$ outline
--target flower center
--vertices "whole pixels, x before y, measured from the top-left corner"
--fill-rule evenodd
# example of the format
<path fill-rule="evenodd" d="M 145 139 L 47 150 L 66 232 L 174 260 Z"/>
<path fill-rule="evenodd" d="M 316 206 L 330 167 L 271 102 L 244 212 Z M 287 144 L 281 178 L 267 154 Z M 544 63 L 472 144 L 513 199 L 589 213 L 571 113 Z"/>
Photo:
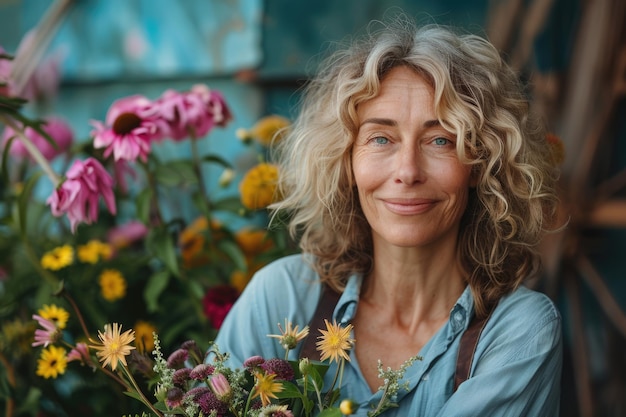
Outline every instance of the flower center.
<path fill-rule="evenodd" d="M 113 124 L 112 128 L 115 133 L 119 135 L 124 135 L 130 133 L 134 129 L 140 126 L 142 121 L 140 117 L 133 113 L 127 112 L 119 115 L 115 120 Z"/>

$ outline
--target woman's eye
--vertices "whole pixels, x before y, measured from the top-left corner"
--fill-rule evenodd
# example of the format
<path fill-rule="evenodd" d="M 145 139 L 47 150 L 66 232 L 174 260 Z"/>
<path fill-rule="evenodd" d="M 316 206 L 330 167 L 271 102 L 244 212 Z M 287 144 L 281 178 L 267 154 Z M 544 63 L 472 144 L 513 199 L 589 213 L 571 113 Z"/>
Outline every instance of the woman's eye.
<path fill-rule="evenodd" d="M 439 137 L 434 139 L 434 143 L 439 146 L 444 146 L 451 142 L 450 141 L 450 140 L 446 138 L 442 137 Z"/>
<path fill-rule="evenodd" d="M 388 139 L 384 137 L 375 137 L 374 139 L 373 137 L 373 142 L 378 145 L 383 145 L 389 143 L 389 139 Z"/>

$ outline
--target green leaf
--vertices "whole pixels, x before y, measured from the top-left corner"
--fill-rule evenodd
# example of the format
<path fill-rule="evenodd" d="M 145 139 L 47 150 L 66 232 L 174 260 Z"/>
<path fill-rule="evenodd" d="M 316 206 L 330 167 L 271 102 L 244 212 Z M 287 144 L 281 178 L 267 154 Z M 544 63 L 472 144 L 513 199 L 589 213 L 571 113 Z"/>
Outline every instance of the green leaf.
<path fill-rule="evenodd" d="M 1 171 L 1 176 L 3 184 L 9 184 L 8 163 L 9 151 L 13 141 L 15 140 L 16 136 L 12 136 L 6 141 L 3 149 Z"/>
<path fill-rule="evenodd" d="M 239 196 L 232 196 L 234 197 L 229 197 L 218 200 L 213 202 L 213 207 L 215 210 L 222 211 L 232 212 L 237 214 L 244 208 L 242 204 Z"/>
<path fill-rule="evenodd" d="M 169 282 L 170 274 L 168 271 L 159 271 L 161 272 L 154 273 L 149 279 L 145 286 L 143 294 L 147 309 L 150 314 L 158 310 L 158 299 L 160 295 L 167 286 Z"/>
<path fill-rule="evenodd" d="M 241 271 L 247 271 L 247 262 L 245 256 L 242 251 L 240 247 L 235 242 L 228 240 L 220 240 L 217 244 L 218 248 L 228 256 L 235 264 L 235 268 Z"/>
<path fill-rule="evenodd" d="M 160 165 L 156 171 L 155 176 L 158 183 L 168 187 L 174 187 L 186 184 L 194 184 L 199 183 L 191 161 L 185 160 L 174 160 Z"/>
<path fill-rule="evenodd" d="M 27 216 L 26 212 L 28 208 L 31 198 L 32 191 L 36 184 L 39 179 L 43 174 L 42 172 L 36 172 L 27 180 L 22 191 L 18 197 L 18 208 L 19 224 L 21 233 L 24 237 L 26 234 L 26 216 Z"/>
<path fill-rule="evenodd" d="M 233 167 L 228 161 L 214 154 L 203 156 L 202 161 L 205 162 L 217 163 L 225 168 L 230 168 L 232 169 Z"/>
<path fill-rule="evenodd" d="M 342 417 L 342 414 L 339 408 L 334 407 L 332 408 L 328 408 L 324 410 L 318 414 L 318 417 Z"/>
<path fill-rule="evenodd" d="M 180 276 L 180 272 L 176 253 L 175 244 L 172 236 L 166 228 L 155 228 L 150 231 L 147 240 L 147 244 L 150 252 L 162 262 L 168 269 L 172 273 L 176 276 Z"/>
<path fill-rule="evenodd" d="M 150 218 L 151 204 L 153 193 L 150 188 L 145 188 L 137 195 L 136 200 L 136 210 L 138 218 L 141 221 L 145 224 L 149 224 Z"/>

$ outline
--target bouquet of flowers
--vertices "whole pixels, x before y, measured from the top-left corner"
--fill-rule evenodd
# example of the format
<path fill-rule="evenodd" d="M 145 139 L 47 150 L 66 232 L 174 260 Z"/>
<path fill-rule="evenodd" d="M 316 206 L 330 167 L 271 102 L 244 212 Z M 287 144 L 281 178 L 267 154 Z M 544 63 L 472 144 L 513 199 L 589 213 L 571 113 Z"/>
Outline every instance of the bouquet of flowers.
<path fill-rule="evenodd" d="M 340 386 L 345 362 L 350 360 L 349 351 L 356 341 L 351 337 L 352 325 L 342 327 L 335 322 L 325 321 L 326 329 L 322 329 L 316 345 L 320 354 L 320 361 L 312 361 L 305 357 L 295 362 L 288 360 L 289 353 L 309 334 L 308 325 L 301 329 L 286 319 L 284 328 L 279 325 L 280 334 L 267 335 L 276 339 L 285 350 L 285 358 L 267 358 L 253 356 L 245 360 L 242 368 L 233 368 L 228 365 L 229 353 L 221 351 L 214 342 L 208 350 L 202 350 L 194 340 L 188 340 L 166 358 L 162 351 L 158 335 L 153 332 L 154 342 L 153 359 L 135 354 L 135 330 L 125 330 L 117 323 L 107 324 L 98 334 L 98 341 L 89 338 L 87 343 L 68 344 L 62 337 L 62 324 L 33 314 L 41 327 L 36 331 L 33 346 L 50 346 L 40 360 L 38 373 L 44 376 L 54 371 L 61 361 L 77 361 L 105 373 L 123 386 L 126 394 L 140 401 L 151 411 L 142 415 L 198 417 L 204 416 L 255 417 L 269 416 L 278 417 L 314 416 L 325 417 L 351 415 L 358 409 L 358 404 L 349 399 L 341 398 Z M 368 416 L 373 417 L 394 406 L 393 397 L 405 385 L 400 383 L 407 368 L 420 357 L 416 356 L 406 361 L 398 370 L 384 369 L 379 360 L 379 376 L 383 382 L 379 389 L 384 393 L 377 406 L 368 412 Z M 149 400 L 135 377 L 137 371 L 149 378 L 154 392 L 154 401 Z M 333 362 L 337 364 L 331 385 L 324 387 L 324 377 Z M 72 349 L 66 357 L 63 347 L 54 347 L 58 342 Z"/>

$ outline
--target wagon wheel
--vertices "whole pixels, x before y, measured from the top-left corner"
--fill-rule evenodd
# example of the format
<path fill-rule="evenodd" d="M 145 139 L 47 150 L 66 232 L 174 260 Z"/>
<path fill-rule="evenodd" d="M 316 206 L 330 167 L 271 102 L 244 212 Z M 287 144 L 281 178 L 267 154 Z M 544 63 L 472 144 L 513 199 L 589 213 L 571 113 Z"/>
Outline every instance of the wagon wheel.
<path fill-rule="evenodd" d="M 609 323 L 622 338 L 626 341 L 626 314 L 595 263 L 592 249 L 597 238 L 602 239 L 612 230 L 626 230 L 626 168 L 622 166 L 615 172 L 609 172 L 611 154 L 619 138 L 615 127 L 620 120 L 619 110 L 626 97 L 626 4 L 622 0 L 582 1 L 578 27 L 571 63 L 565 78 L 565 90 L 559 91 L 558 80 L 548 74 L 534 79 L 537 88 L 551 87 L 543 90 L 535 90 L 534 105 L 549 117 L 548 121 L 563 140 L 566 154 L 562 169 L 560 220 L 568 223 L 567 228 L 546 238 L 541 246 L 546 273 L 540 280 L 529 284 L 539 286 L 554 300 L 562 292 L 567 306 L 565 327 L 569 327 L 572 335 L 571 346 L 578 412 L 581 417 L 599 416 L 592 382 L 591 359 L 587 334 L 590 311 L 582 296 L 583 285 L 601 308 L 603 320 Z M 521 0 L 500 0 L 492 4 L 491 15 L 493 23 L 491 30 L 500 49 L 508 53 L 512 65 L 520 69 L 527 64 L 535 38 L 545 23 L 553 0 L 533 0 L 525 9 Z M 513 31 L 519 34 L 515 40 Z"/>

